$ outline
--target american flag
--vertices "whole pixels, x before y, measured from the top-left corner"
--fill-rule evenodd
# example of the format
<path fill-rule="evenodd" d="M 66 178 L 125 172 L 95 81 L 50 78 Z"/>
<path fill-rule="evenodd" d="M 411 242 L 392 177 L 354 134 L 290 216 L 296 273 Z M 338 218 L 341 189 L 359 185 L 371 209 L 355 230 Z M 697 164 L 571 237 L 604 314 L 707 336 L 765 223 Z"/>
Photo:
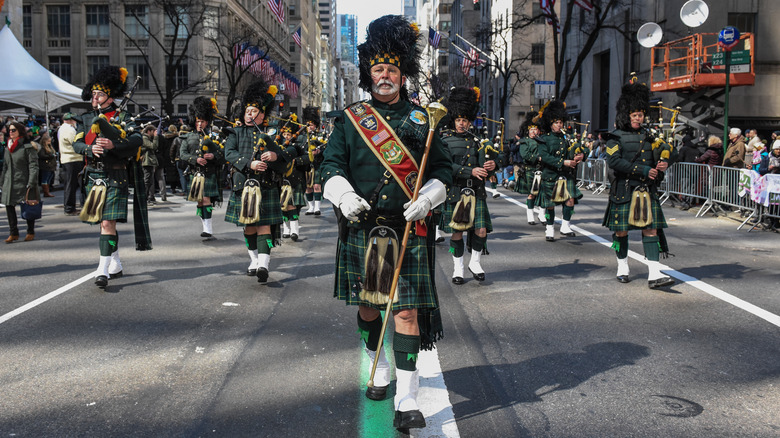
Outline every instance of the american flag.
<path fill-rule="evenodd" d="M 280 23 L 284 25 L 285 17 L 285 12 L 282 0 L 274 1 L 276 0 L 268 0 L 268 5 L 272 12 Z"/>
<path fill-rule="evenodd" d="M 594 7 L 591 1 L 589 0 L 574 0 L 574 4 L 579 6 L 588 11 L 592 11 Z"/>
<path fill-rule="evenodd" d="M 560 24 L 557 18 L 554 14 L 554 8 L 555 0 L 540 0 L 540 8 L 544 13 L 546 17 L 547 23 L 554 26 L 559 34 L 560 32 Z"/>
<path fill-rule="evenodd" d="M 296 44 L 300 47 L 302 47 L 301 44 L 301 28 L 299 25 L 299 28 L 292 34 L 292 38 Z"/>
<path fill-rule="evenodd" d="M 435 49 L 438 49 L 438 47 L 440 43 L 441 38 L 441 34 L 435 30 L 431 27 L 429 27 L 429 42 L 431 46 Z"/>
<path fill-rule="evenodd" d="M 464 75 L 469 76 L 470 69 L 474 67 L 478 67 L 486 62 L 480 58 L 478 53 L 472 46 L 464 57 L 462 63 L 462 68 Z"/>

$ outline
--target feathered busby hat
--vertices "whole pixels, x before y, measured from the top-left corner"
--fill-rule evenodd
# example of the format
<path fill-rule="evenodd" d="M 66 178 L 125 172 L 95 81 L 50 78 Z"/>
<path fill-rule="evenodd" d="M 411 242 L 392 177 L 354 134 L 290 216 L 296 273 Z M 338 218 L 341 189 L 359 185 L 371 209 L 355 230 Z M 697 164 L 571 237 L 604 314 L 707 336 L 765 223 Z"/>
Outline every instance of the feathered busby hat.
<path fill-rule="evenodd" d="M 304 124 L 309 124 L 307 123 L 312 122 L 315 126 L 319 127 L 321 123 L 320 114 L 320 107 L 308 106 L 303 109 L 303 120 Z"/>
<path fill-rule="evenodd" d="M 360 73 L 359 86 L 367 92 L 371 91 L 373 83 L 370 73 L 371 67 L 377 64 L 390 64 L 398 67 L 407 80 L 419 76 L 421 69 L 420 64 L 421 50 L 418 44 L 420 37 L 419 27 L 400 15 L 385 15 L 371 22 L 368 27 L 366 41 L 358 46 L 359 67 Z M 401 98 L 408 99 L 408 93 L 404 84 L 400 92 Z"/>
<path fill-rule="evenodd" d="M 201 96 L 194 99 L 193 103 L 190 106 L 189 118 L 191 123 L 194 123 L 196 119 L 199 119 L 211 122 L 216 112 L 217 112 L 216 99 Z"/>
<path fill-rule="evenodd" d="M 297 124 L 298 120 L 296 113 L 292 113 L 283 118 L 287 119 L 281 128 L 279 133 L 289 132 L 295 134 L 299 129 Z"/>
<path fill-rule="evenodd" d="M 631 81 L 622 87 L 621 95 L 618 99 L 616 106 L 616 128 L 623 130 L 631 130 L 630 118 L 629 116 L 631 113 L 640 111 L 646 114 L 650 111 L 650 91 L 648 87 L 637 80 L 634 76 Z"/>
<path fill-rule="evenodd" d="M 532 127 L 540 128 L 539 123 L 538 116 L 538 112 L 534 111 L 526 113 L 525 119 L 521 125 L 519 132 L 520 137 L 528 137 L 529 133 L 529 129 Z"/>
<path fill-rule="evenodd" d="M 478 114 L 480 93 L 477 87 L 470 88 L 466 87 L 456 87 L 451 89 L 444 104 L 447 109 L 447 113 L 453 123 L 456 118 L 464 118 L 470 121 L 475 120 Z"/>
<path fill-rule="evenodd" d="M 259 79 L 248 86 L 244 93 L 242 101 L 242 109 L 245 110 L 249 105 L 257 108 L 264 113 L 268 110 L 272 103 L 278 90 L 275 85 L 268 85 L 263 79 Z"/>
<path fill-rule="evenodd" d="M 91 100 L 93 90 L 97 90 L 102 91 L 110 97 L 115 99 L 123 97 L 127 87 L 126 81 L 128 72 L 125 68 L 121 68 L 117 66 L 105 66 L 97 71 L 91 79 L 86 84 L 82 91 L 82 100 L 87 101 Z"/>
<path fill-rule="evenodd" d="M 545 132 L 551 132 L 551 124 L 558 119 L 565 123 L 568 119 L 568 115 L 566 111 L 566 106 L 565 102 L 558 100 L 552 100 L 543 106 L 536 118 L 540 124 L 538 125 L 541 130 Z"/>

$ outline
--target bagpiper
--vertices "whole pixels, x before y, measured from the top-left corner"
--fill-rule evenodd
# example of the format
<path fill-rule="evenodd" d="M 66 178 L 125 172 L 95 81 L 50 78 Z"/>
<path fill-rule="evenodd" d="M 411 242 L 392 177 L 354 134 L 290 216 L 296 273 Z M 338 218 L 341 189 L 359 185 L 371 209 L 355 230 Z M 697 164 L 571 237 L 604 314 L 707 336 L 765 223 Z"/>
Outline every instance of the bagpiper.
<path fill-rule="evenodd" d="M 293 113 L 287 117 L 287 121 L 280 129 L 280 146 L 285 152 L 289 161 L 283 177 L 281 196 L 280 200 L 284 218 L 282 233 L 282 238 L 290 238 L 294 241 L 298 240 L 300 232 L 299 216 L 301 207 L 305 205 L 305 188 L 306 172 L 310 166 L 302 164 L 300 158 L 307 154 L 305 150 L 305 140 L 301 141 L 302 136 L 297 134 L 306 126 L 297 123 L 297 116 Z"/>
<path fill-rule="evenodd" d="M 216 99 L 201 96 L 194 99 L 193 103 L 190 107 L 189 118 L 194 127 L 194 131 L 181 136 L 181 141 L 179 154 L 180 158 L 188 163 L 192 176 L 187 200 L 197 202 L 196 213 L 200 218 L 202 223 L 202 231 L 200 236 L 209 239 L 213 236 L 212 217 L 212 212 L 215 205 L 219 205 L 222 201 L 222 192 L 219 182 L 220 171 L 225 162 L 224 155 L 224 147 L 219 140 L 218 134 L 210 132 L 211 123 L 217 110 Z"/>
<path fill-rule="evenodd" d="M 261 131 L 263 122 L 277 91 L 276 86 L 270 85 L 261 80 L 257 80 L 246 89 L 241 103 L 244 113 L 244 125 L 228 129 L 228 134 L 225 143 L 225 159 L 231 167 L 232 192 L 226 212 L 225 221 L 244 227 L 244 236 L 250 259 L 247 275 L 257 277 L 257 281 L 264 284 L 268 281 L 271 249 L 280 241 L 279 226 L 283 221 L 280 203 L 280 193 L 281 179 L 287 164 L 282 150 L 271 137 Z"/>
<path fill-rule="evenodd" d="M 310 168 L 306 174 L 306 179 L 305 198 L 307 205 L 306 215 L 315 215 L 319 216 L 321 213 L 320 208 L 322 196 L 321 174 L 320 169 L 323 158 L 323 151 L 327 144 L 327 137 L 320 130 L 321 124 L 320 109 L 317 107 L 310 106 L 303 109 L 303 120 L 307 127 L 306 133 L 307 151 L 306 156 L 301 156 L 302 162 L 308 159 Z"/>
<path fill-rule="evenodd" d="M 452 173 L 450 156 L 439 136 L 433 133 L 424 174 L 418 175 L 429 135 L 429 120 L 425 110 L 409 101 L 406 83 L 420 73 L 420 30 L 401 15 L 386 15 L 369 23 L 366 41 L 358 46 L 360 87 L 371 93 L 371 100 L 352 104 L 336 120 L 325 151 L 321 169 L 324 186 L 324 197 L 336 206 L 340 217 L 336 259 L 336 278 L 334 295 L 348 304 L 358 306 L 357 325 L 371 363 L 377 362 L 373 386 L 367 387 L 366 396 L 372 400 L 384 400 L 390 380 L 390 367 L 378 343 L 383 326 L 380 312 L 391 302 L 395 330 L 393 342 L 397 383 L 394 401 L 395 414 L 393 426 L 402 430 L 425 427 L 425 419 L 417 404 L 418 383 L 417 356 L 420 349 L 430 349 L 442 333 L 437 309 L 439 305 L 435 287 L 433 225 L 427 218 L 432 208 L 443 202 L 446 196 L 445 184 L 451 183 Z M 394 299 L 390 301 L 389 294 L 407 221 L 414 222 L 413 231 L 409 234 Z M 424 183 L 415 202 L 411 201 L 418 176 Z"/>
<path fill-rule="evenodd" d="M 141 168 L 136 158 L 143 143 L 141 132 L 135 132 L 135 125 L 127 113 L 119 109 L 114 100 L 123 97 L 126 90 L 127 70 L 116 66 L 107 66 L 98 70 L 82 90 L 82 99 L 91 102 L 93 110 L 80 116 L 83 123 L 80 127 L 73 144 L 74 151 L 85 156 L 86 164 L 84 175 L 87 197 L 79 217 L 83 222 L 100 225 L 99 251 L 100 257 L 95 276 L 95 284 L 104 290 L 108 284 L 108 280 L 122 277 L 123 269 L 118 250 L 118 236 L 116 222 L 127 222 L 129 187 L 132 179 L 134 189 L 133 214 L 136 250 L 152 250 L 148 223 L 145 190 Z M 128 173 L 129 166 L 133 173 Z"/>
<path fill-rule="evenodd" d="M 463 239 L 463 233 L 467 232 L 470 257 L 468 268 L 475 280 L 485 281 L 485 272 L 481 265 L 481 258 L 487 238 L 487 233 L 492 232 L 492 224 L 487 203 L 486 181 L 495 173 L 497 151 L 488 139 L 481 139 L 470 131 L 471 123 L 477 116 L 479 105 L 479 88 L 460 87 L 452 89 L 445 103 L 451 123 L 450 129 L 442 132 L 442 137 L 452 156 L 452 183 L 449 187 L 440 223 L 443 231 L 451 234 L 450 247 L 454 265 L 452 282 L 459 285 L 464 283 L 464 254 L 466 246 Z"/>
<path fill-rule="evenodd" d="M 543 166 L 538 152 L 540 136 L 541 136 L 539 113 L 535 111 L 527 113 L 519 132 L 520 139 L 513 147 L 518 149 L 519 154 L 522 158 L 522 162 L 518 166 L 514 191 L 521 194 L 527 194 L 526 204 L 527 208 L 527 222 L 531 225 L 536 225 L 537 221 L 547 226 L 546 219 L 542 208 L 535 205 L 535 199 L 538 195 L 541 187 L 541 178 Z"/>
<path fill-rule="evenodd" d="M 561 235 L 569 237 L 576 236 L 570 226 L 570 221 L 574 211 L 574 206 L 583 196 L 576 184 L 576 167 L 584 158 L 584 152 L 579 148 L 571 148 L 565 136 L 563 129 L 567 116 L 565 105 L 562 101 L 554 100 L 549 102 L 541 111 L 541 128 L 546 134 L 541 137 L 538 147 L 538 153 L 542 164 L 541 185 L 539 193 L 536 197 L 536 204 L 546 210 L 545 215 L 546 222 L 545 237 L 548 242 L 555 242 L 554 225 L 555 205 L 562 205 L 562 220 L 560 230 Z"/>
<path fill-rule="evenodd" d="M 608 204 L 602 224 L 613 232 L 613 248 L 616 252 L 618 267 L 616 277 L 620 283 L 630 282 L 630 271 L 627 258 L 629 246 L 628 234 L 629 230 L 641 230 L 644 253 L 648 263 L 648 286 L 653 289 L 674 284 L 674 280 L 660 271 L 660 253 L 668 253 L 668 246 L 662 229 L 667 227 L 657 191 L 671 160 L 676 158 L 677 152 L 660 138 L 656 138 L 643 124 L 650 107 L 649 102 L 650 92 L 647 86 L 638 82 L 634 76 L 629 84 L 624 85 L 616 106 L 616 130 L 612 132 L 606 146 L 608 167 L 615 173 L 611 184 Z"/>

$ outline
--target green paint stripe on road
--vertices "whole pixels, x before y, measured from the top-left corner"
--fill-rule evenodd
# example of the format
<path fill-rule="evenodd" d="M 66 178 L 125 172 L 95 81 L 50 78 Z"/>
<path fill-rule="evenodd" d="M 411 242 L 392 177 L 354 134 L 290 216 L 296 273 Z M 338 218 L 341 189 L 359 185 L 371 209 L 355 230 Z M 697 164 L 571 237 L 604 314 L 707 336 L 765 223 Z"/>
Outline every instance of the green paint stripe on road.
<path fill-rule="evenodd" d="M 396 429 L 392 427 L 394 417 L 393 392 L 394 384 L 388 390 L 388 394 L 385 400 L 379 401 L 375 401 L 368 399 L 365 395 L 366 385 L 370 375 L 370 368 L 371 364 L 367 356 L 363 350 L 365 346 L 361 340 L 359 350 L 360 358 L 360 368 L 359 395 L 360 399 L 359 408 L 359 436 L 363 438 L 390 437 L 400 436 Z M 385 353 L 392 350 L 387 334 L 386 333 L 383 343 L 384 348 L 381 351 Z M 392 367 L 395 364 L 391 354 L 388 359 Z"/>

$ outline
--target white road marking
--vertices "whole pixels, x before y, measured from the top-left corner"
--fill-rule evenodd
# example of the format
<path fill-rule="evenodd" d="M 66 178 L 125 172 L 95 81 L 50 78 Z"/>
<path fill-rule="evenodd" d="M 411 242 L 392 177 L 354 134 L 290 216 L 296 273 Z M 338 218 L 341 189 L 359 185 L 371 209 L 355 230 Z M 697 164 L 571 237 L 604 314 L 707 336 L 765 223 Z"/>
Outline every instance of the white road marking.
<path fill-rule="evenodd" d="M 446 385 L 443 378 L 437 350 L 429 351 L 420 351 L 417 363 L 420 376 L 420 391 L 418 397 L 418 405 L 426 420 L 426 429 L 411 429 L 411 437 L 441 437 L 456 438 L 460 437 Z"/>
<path fill-rule="evenodd" d="M 774 314 L 748 302 L 734 296 L 718 288 L 686 274 L 677 271 L 667 266 L 662 264 L 662 271 L 682 282 L 723 301 L 733 305 L 762 319 L 776 326 L 780 327 L 780 316 Z M 611 242 L 599 236 L 577 226 L 569 225 L 573 230 L 607 247 L 611 247 Z M 646 264 L 644 256 L 633 251 L 629 250 L 629 257 L 641 263 Z M 521 207 L 527 209 L 526 205 L 510 197 L 500 194 L 502 198 L 511 203 Z M 492 188 L 487 190 L 493 192 Z"/>
<path fill-rule="evenodd" d="M 80 278 L 64 286 L 16 309 L 1 316 L 0 317 L 0 324 L 4 323 L 12 318 L 21 314 L 65 292 L 85 282 L 94 277 L 94 270 Z"/>

